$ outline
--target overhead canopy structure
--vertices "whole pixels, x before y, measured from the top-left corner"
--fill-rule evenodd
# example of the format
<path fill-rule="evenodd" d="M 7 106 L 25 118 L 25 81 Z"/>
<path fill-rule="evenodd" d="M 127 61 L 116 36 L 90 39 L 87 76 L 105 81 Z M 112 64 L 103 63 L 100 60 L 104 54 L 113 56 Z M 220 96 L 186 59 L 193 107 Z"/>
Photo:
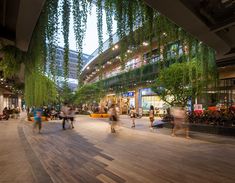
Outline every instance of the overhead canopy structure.
<path fill-rule="evenodd" d="M 7 45 L 14 45 L 23 51 L 27 51 L 28 49 L 32 34 L 42 9 L 45 0 L 0 0 L 0 44 Z"/>
<path fill-rule="evenodd" d="M 167 17 L 175 23 L 211 47 L 215 49 L 217 54 L 216 56 L 217 62 L 221 62 L 221 64 L 235 64 L 235 4 L 235 0 L 173 0 L 144 0 L 144 1 Z"/>

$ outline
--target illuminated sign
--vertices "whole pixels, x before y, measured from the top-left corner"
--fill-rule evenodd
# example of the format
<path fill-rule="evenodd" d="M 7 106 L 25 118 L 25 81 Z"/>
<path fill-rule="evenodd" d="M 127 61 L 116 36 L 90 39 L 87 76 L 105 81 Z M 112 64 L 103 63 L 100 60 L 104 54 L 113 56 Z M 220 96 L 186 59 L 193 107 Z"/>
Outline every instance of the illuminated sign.
<path fill-rule="evenodd" d="M 122 96 L 125 97 L 134 97 L 134 92 L 126 92 L 128 93 L 123 93 Z"/>

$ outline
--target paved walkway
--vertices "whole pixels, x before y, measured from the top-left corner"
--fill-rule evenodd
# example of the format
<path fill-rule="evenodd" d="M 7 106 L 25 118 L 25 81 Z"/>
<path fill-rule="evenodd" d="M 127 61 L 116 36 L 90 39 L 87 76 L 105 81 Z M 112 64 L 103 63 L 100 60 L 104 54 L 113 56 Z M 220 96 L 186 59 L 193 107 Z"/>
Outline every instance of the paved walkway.
<path fill-rule="evenodd" d="M 42 134 L 32 133 L 32 122 L 19 122 L 19 120 L 13 120 L 6 122 L 0 121 L 0 182 L 62 182 L 66 183 L 81 182 L 87 183 L 108 182 L 159 183 L 164 182 L 197 183 L 232 183 L 235 179 L 235 139 L 226 137 L 196 133 L 191 133 L 192 139 L 188 140 L 182 137 L 170 137 L 170 129 L 149 130 L 148 118 L 137 119 L 135 129 L 130 128 L 131 124 L 130 119 L 124 116 L 121 117 L 121 122 L 116 134 L 111 134 L 109 125 L 107 119 L 92 119 L 86 116 L 79 116 L 76 120 L 74 129 L 61 130 L 61 121 L 44 122 Z"/>

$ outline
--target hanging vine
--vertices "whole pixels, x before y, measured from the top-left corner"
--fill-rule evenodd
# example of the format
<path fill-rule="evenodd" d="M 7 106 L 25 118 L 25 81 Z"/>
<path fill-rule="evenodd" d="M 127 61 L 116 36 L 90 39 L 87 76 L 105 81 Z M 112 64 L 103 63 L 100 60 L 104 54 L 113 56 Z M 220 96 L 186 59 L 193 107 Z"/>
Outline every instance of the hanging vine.
<path fill-rule="evenodd" d="M 81 86 L 83 82 L 80 77 L 83 65 L 82 57 L 83 51 L 83 42 L 86 30 L 87 17 L 88 11 L 87 0 L 73 0 L 73 12 L 74 26 L 74 30 L 76 41 L 78 52 L 78 60 L 77 71 L 77 75 L 79 86 Z"/>
<path fill-rule="evenodd" d="M 67 84 L 67 80 L 69 72 L 69 66 L 68 68 L 69 60 L 69 31 L 70 15 L 70 6 L 71 8 L 70 1 L 68 0 L 63 0 L 62 13 L 62 24 L 63 30 L 64 46 L 64 75 L 65 81 Z"/>
<path fill-rule="evenodd" d="M 99 53 L 102 53 L 103 49 L 103 13 L 102 0 L 97 0 L 96 5 L 97 22 L 98 40 L 99 46 L 98 51 L 99 49 Z"/>
<path fill-rule="evenodd" d="M 111 47 L 113 43 L 113 21 L 112 17 L 113 13 L 113 9 L 111 0 L 107 0 L 105 1 L 105 5 L 106 21 L 107 29 L 107 33 L 109 37 L 109 46 Z"/>
<path fill-rule="evenodd" d="M 57 42 L 58 24 L 58 19 L 59 15 L 58 8 L 58 4 L 59 0 L 47 0 L 45 6 L 46 10 L 47 8 L 48 21 L 47 28 L 47 32 L 48 50 L 49 66 L 50 73 L 52 78 L 53 78 L 53 81 L 55 81 L 56 73 L 56 52 Z"/>

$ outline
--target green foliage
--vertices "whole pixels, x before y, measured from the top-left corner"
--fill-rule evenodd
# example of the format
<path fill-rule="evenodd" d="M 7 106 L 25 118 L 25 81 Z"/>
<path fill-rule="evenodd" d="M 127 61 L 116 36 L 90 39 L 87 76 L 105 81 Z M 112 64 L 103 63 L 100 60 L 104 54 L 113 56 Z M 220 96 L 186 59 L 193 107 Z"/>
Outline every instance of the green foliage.
<path fill-rule="evenodd" d="M 88 0 L 73 0 L 73 8 L 74 26 L 74 30 L 75 36 L 78 52 L 78 59 L 77 74 L 78 82 L 79 80 L 79 85 L 82 85 L 82 81 L 80 77 L 81 72 L 83 63 L 82 59 L 83 49 L 83 41 L 85 36 L 87 19 L 88 9 L 88 2 L 92 2 Z"/>
<path fill-rule="evenodd" d="M 8 46 L 4 47 L 0 50 L 3 54 L 4 52 L 4 56 L 0 63 L 0 70 L 3 71 L 3 76 L 6 78 L 11 78 L 15 76 L 19 72 L 21 65 L 24 61 L 26 53 L 25 55 L 25 53 L 21 51 L 17 48 L 13 46 Z"/>
<path fill-rule="evenodd" d="M 58 19 L 59 15 L 58 4 L 59 0 L 46 0 L 45 3 L 43 12 L 47 18 L 43 21 L 43 24 L 46 25 L 46 30 L 45 32 L 47 40 L 48 46 L 48 52 L 49 65 L 50 73 L 53 78 L 54 82 L 55 81 L 56 71 L 56 61 L 55 63 L 56 55 L 57 38 L 58 28 Z M 37 30 L 40 31 L 40 28 Z M 43 43 L 46 44 L 46 43 L 47 42 Z"/>
<path fill-rule="evenodd" d="M 113 14 L 113 9 L 111 0 L 106 0 L 105 3 L 105 9 L 106 17 L 107 31 L 109 38 L 109 46 L 111 47 L 113 43 L 113 34 L 112 36 L 113 26 L 112 28 L 113 24 L 112 16 Z"/>
<path fill-rule="evenodd" d="M 64 39 L 64 77 L 66 81 L 67 81 L 69 70 L 68 64 L 69 60 L 69 31 L 70 15 L 70 6 L 71 8 L 70 1 L 68 0 L 63 0 L 63 4 L 62 17 L 63 35 Z"/>
<path fill-rule="evenodd" d="M 102 85 L 100 85 L 96 83 L 97 84 L 88 84 L 84 85 L 77 90 L 76 94 L 76 98 L 75 102 L 78 104 L 82 104 L 86 103 L 87 104 L 95 102 L 99 102 L 101 98 L 103 98 L 105 95 L 104 91 L 103 93 L 103 89 Z"/>
<path fill-rule="evenodd" d="M 159 95 L 162 99 L 163 100 L 172 106 L 180 105 L 181 106 L 186 106 L 187 102 L 190 98 L 194 98 L 198 96 L 201 92 L 203 88 L 205 82 L 202 77 L 202 71 L 201 67 L 198 62 L 194 61 L 190 61 L 192 62 L 177 63 L 173 64 L 168 68 L 161 70 L 158 76 L 156 81 L 156 85 L 152 87 L 153 91 L 154 91 L 159 94 Z"/>
<path fill-rule="evenodd" d="M 56 101 L 57 91 L 56 87 L 53 81 L 51 80 L 47 77 L 40 73 L 34 72 L 30 73 L 29 72 L 25 80 L 25 99 L 27 106 L 34 106 L 38 107 L 52 103 Z"/>
<path fill-rule="evenodd" d="M 99 49 L 99 53 L 102 53 L 103 49 L 103 13 L 102 0 L 97 0 L 96 5 L 97 21 L 97 27 L 98 35 Z M 110 28 L 110 23 L 109 25 L 109 30 Z"/>
<path fill-rule="evenodd" d="M 68 84 L 66 82 L 64 83 L 63 84 L 61 88 L 59 88 L 59 92 L 60 102 L 63 102 L 61 103 L 65 102 L 71 104 L 73 104 L 75 99 L 75 95 L 73 91 L 69 88 Z"/>

